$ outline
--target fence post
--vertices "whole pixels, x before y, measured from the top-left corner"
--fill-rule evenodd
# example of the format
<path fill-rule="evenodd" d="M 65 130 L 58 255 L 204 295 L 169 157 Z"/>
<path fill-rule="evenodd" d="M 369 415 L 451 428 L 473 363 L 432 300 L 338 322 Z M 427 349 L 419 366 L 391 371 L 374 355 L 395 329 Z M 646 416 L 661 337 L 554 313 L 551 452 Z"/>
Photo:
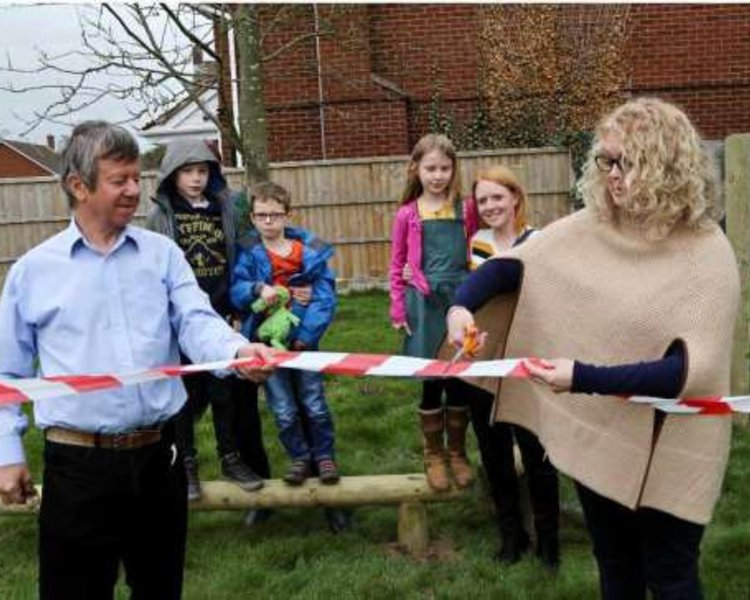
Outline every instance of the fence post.
<path fill-rule="evenodd" d="M 750 294 L 748 288 L 750 281 L 750 134 L 738 134 L 727 137 L 725 144 L 725 173 L 726 227 L 728 236 L 736 256 L 740 273 L 741 293 L 740 314 L 735 326 L 731 376 L 731 394 L 736 395 L 745 395 L 750 391 L 750 347 L 749 343 L 750 307 Z"/>

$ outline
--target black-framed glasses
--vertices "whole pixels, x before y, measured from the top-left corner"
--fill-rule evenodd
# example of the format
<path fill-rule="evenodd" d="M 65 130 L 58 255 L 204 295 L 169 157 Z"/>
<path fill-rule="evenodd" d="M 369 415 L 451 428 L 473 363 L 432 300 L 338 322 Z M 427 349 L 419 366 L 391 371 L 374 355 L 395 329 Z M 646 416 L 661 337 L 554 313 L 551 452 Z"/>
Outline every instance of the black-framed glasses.
<path fill-rule="evenodd" d="M 253 213 L 252 215 L 254 219 L 264 222 L 267 221 L 274 222 L 282 219 L 286 217 L 287 213 L 281 213 L 275 212 L 277 213 Z"/>
<path fill-rule="evenodd" d="M 595 164 L 600 171 L 606 173 L 610 173 L 613 167 L 617 166 L 619 170 L 622 174 L 626 174 L 632 167 L 630 161 L 622 155 L 616 158 L 603 154 L 595 155 Z"/>

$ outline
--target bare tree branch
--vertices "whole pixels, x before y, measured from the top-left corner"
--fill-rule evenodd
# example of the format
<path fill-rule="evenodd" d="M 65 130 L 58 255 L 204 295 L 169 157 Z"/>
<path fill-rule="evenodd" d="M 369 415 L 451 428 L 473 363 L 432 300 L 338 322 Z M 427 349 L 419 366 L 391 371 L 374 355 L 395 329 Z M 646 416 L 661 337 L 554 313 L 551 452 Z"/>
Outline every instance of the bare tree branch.
<path fill-rule="evenodd" d="M 314 39 L 336 34 L 335 17 L 345 9 L 332 8 L 322 11 L 327 17 L 319 20 L 317 29 L 310 26 L 310 7 L 289 5 L 193 4 L 169 5 L 163 2 L 132 2 L 124 4 L 81 5 L 78 10 L 81 48 L 59 53 L 39 52 L 34 65 L 14 64 L 8 54 L 0 73 L 18 75 L 1 88 L 19 95 L 41 90 L 57 90 L 57 98 L 44 108 L 29 112 L 31 118 L 18 117 L 27 127 L 25 134 L 48 122 L 56 123 L 107 98 L 121 100 L 129 119 L 153 119 L 187 100 L 243 154 L 248 172 L 260 177 L 267 166 L 267 135 L 262 72 L 268 63 Z M 237 54 L 238 76 L 232 83 L 240 90 L 239 126 L 207 105 L 206 92 L 214 89 L 219 96 L 221 109 L 233 105 L 227 96 L 227 49 L 219 51 L 213 36 L 234 35 Z M 216 62 L 219 71 L 215 79 L 195 73 L 192 60 L 194 47 Z M 295 14 L 300 14 L 306 30 L 300 32 Z M 337 78 L 342 74 L 332 73 L 326 76 Z"/>
<path fill-rule="evenodd" d="M 214 52 L 212 48 L 194 35 L 191 31 L 186 28 L 182 22 L 166 4 L 160 4 L 160 5 L 168 16 L 183 34 L 187 38 L 204 52 L 214 59 L 217 63 L 221 63 L 221 58 Z"/>
<path fill-rule="evenodd" d="M 106 4 L 102 4 L 102 8 L 110 14 L 120 25 L 123 31 L 137 43 L 141 47 L 148 51 L 150 48 L 146 42 L 144 41 L 127 25 L 118 12 L 113 9 L 110 5 L 105 3 Z M 128 7 L 133 5 L 124 5 Z"/>
<path fill-rule="evenodd" d="M 293 48 L 310 39 L 314 39 L 318 37 L 323 37 L 324 34 L 321 34 L 317 32 L 309 32 L 311 33 L 302 34 L 282 45 L 272 52 L 263 56 L 262 61 L 267 64 L 278 56 L 289 51 Z"/>
<path fill-rule="evenodd" d="M 266 22 L 264 29 L 261 33 L 261 40 L 260 38 L 261 46 L 265 41 L 267 36 L 274 33 L 278 25 L 288 19 L 288 13 L 293 7 L 290 5 L 280 5 L 278 9 L 271 19 Z"/>

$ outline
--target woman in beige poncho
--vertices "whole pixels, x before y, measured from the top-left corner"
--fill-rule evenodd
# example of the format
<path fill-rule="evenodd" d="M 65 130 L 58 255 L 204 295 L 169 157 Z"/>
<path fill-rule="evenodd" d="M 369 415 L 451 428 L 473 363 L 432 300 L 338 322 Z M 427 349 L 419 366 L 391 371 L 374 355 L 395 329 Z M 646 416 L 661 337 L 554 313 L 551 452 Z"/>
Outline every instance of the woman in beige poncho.
<path fill-rule="evenodd" d="M 599 568 L 603 598 L 644 599 L 647 587 L 659 598 L 702 598 L 698 567 L 699 543 L 718 496 L 728 456 L 731 420 L 728 416 L 664 415 L 650 407 L 625 402 L 620 396 L 696 397 L 727 394 L 733 324 L 738 305 L 739 285 L 735 260 L 727 240 L 710 215 L 717 192 L 712 168 L 696 131 L 681 109 L 657 99 L 630 100 L 601 121 L 579 187 L 587 207 L 553 224 L 502 258 L 490 260 L 464 282 L 448 315 L 449 341 L 460 344 L 465 326 L 475 323 L 487 332 L 486 357 L 568 357 L 528 365 L 536 385 L 520 380 L 478 382 L 497 394 L 495 418 L 523 426 L 537 434 L 555 466 L 575 480 Z"/>

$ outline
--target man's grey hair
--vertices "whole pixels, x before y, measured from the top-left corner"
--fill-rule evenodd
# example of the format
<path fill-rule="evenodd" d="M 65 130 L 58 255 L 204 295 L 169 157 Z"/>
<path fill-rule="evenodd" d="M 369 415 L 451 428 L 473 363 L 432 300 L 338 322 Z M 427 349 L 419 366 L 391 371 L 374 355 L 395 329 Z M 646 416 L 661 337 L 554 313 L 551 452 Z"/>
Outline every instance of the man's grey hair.
<path fill-rule="evenodd" d="M 95 191 L 97 186 L 99 161 L 103 159 L 109 159 L 128 162 L 137 160 L 139 156 L 139 147 L 134 137 L 125 128 L 103 121 L 86 121 L 76 126 L 62 154 L 62 161 L 61 184 L 68 198 L 70 208 L 74 208 L 76 204 L 76 199 L 69 186 L 68 180 L 71 175 L 76 174 L 89 190 Z"/>

